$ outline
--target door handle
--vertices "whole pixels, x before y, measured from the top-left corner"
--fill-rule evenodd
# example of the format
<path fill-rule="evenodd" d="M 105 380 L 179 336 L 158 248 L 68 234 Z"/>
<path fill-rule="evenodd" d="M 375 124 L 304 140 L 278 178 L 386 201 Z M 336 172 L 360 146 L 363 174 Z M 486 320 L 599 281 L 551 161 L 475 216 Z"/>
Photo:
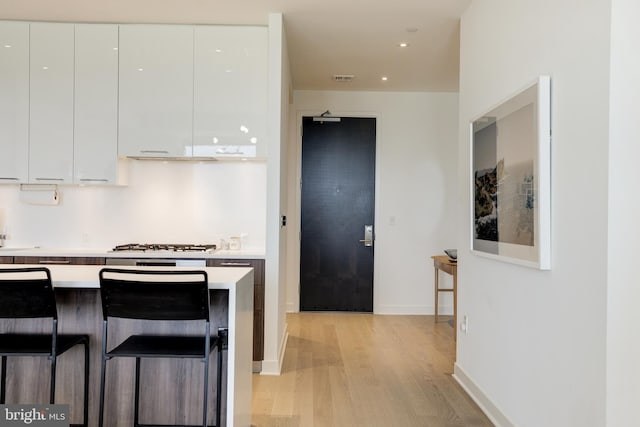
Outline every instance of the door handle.
<path fill-rule="evenodd" d="M 373 225 L 365 225 L 364 228 L 364 239 L 359 240 L 360 243 L 363 243 L 365 247 L 369 247 L 373 246 Z"/>
<path fill-rule="evenodd" d="M 252 266 L 251 263 L 235 262 L 221 262 L 220 264 L 221 266 L 232 267 L 250 267 Z"/>

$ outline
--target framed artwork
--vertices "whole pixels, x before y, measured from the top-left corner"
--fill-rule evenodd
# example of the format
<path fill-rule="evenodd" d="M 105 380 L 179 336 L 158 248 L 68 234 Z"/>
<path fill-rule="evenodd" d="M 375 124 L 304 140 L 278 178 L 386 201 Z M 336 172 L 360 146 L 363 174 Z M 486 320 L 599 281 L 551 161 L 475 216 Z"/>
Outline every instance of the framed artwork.
<path fill-rule="evenodd" d="M 470 125 L 471 141 L 471 249 L 474 254 L 544 270 L 551 269 L 551 241 L 550 206 L 551 196 L 550 155 L 551 137 L 551 91 L 550 78 L 542 75 L 534 82 L 494 108 L 471 121 Z"/>

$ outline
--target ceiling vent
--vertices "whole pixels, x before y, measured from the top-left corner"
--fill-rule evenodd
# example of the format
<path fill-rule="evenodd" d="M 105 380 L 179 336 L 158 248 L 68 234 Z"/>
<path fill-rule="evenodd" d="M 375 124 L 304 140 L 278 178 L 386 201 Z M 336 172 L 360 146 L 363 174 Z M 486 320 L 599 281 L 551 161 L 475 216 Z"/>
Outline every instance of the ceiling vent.
<path fill-rule="evenodd" d="M 336 82 L 351 82 L 355 77 L 354 75 L 342 74 L 337 74 L 333 75 L 333 80 Z"/>

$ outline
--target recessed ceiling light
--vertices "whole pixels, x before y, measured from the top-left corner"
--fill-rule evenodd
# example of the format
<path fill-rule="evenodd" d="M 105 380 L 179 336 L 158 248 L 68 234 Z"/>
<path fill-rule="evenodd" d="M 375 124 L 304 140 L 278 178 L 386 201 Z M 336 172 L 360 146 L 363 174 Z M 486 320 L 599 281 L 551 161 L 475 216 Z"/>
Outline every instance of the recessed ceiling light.
<path fill-rule="evenodd" d="M 251 137 L 250 140 L 251 143 L 256 144 L 258 141 L 257 137 Z"/>
<path fill-rule="evenodd" d="M 399 47 L 405 48 L 403 47 L 407 47 L 410 45 L 406 42 L 401 42 L 400 44 L 399 42 Z"/>
<path fill-rule="evenodd" d="M 382 77 L 381 78 L 382 81 L 387 81 L 388 79 L 388 77 L 386 76 L 384 76 Z"/>
<path fill-rule="evenodd" d="M 13 46 L 9 44 L 8 44 L 3 46 L 6 48 L 10 48 Z"/>

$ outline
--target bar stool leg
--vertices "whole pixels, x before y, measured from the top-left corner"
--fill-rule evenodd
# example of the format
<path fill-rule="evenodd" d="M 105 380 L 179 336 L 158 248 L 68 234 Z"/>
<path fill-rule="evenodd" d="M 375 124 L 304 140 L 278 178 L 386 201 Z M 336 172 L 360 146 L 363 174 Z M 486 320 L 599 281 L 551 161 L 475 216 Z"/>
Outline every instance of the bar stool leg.
<path fill-rule="evenodd" d="M 140 357 L 136 357 L 135 378 L 135 386 L 134 409 L 134 427 L 139 427 L 139 393 L 140 371 Z"/>
<path fill-rule="evenodd" d="M 209 360 L 209 353 L 208 349 L 205 353 L 204 366 L 204 378 L 203 411 L 203 422 L 202 420 L 203 427 L 207 427 L 207 419 L 208 397 L 208 382 Z M 218 427 L 218 425 L 215 426 Z"/>
<path fill-rule="evenodd" d="M 2 355 L 1 370 L 1 376 L 0 397 L 0 404 L 5 404 L 6 392 L 6 370 L 7 356 Z"/>
<path fill-rule="evenodd" d="M 84 341 L 84 364 L 85 369 L 84 382 L 84 396 L 83 403 L 84 401 L 83 420 L 83 426 L 87 427 L 88 423 L 88 407 L 89 385 L 89 380 L 90 358 L 90 354 L 89 341 L 88 339 Z"/>
<path fill-rule="evenodd" d="M 55 394 L 56 372 L 56 355 L 52 355 L 51 358 L 51 370 L 50 391 L 50 404 L 54 404 L 55 402 Z"/>
<path fill-rule="evenodd" d="M 103 427 L 104 409 L 105 386 L 106 368 L 106 363 L 107 359 L 103 351 L 101 371 L 100 391 L 99 414 L 99 427 Z"/>
<path fill-rule="evenodd" d="M 222 358 L 223 354 L 222 350 L 223 346 L 223 341 L 219 336 L 218 342 L 217 365 L 216 404 L 216 427 L 221 427 L 221 409 L 222 387 Z"/>

